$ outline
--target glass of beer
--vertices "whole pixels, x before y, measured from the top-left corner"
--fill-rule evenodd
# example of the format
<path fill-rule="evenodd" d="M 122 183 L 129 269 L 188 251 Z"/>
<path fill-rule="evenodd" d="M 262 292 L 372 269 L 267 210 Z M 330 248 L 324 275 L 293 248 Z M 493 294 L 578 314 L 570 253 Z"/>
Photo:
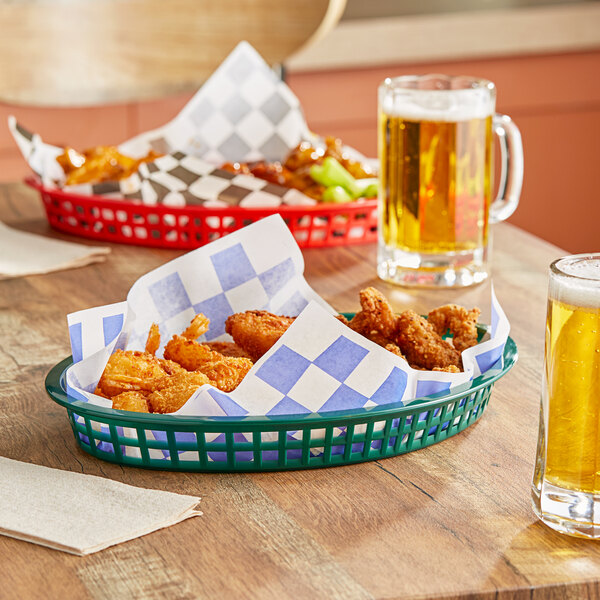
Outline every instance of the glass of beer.
<path fill-rule="evenodd" d="M 540 519 L 555 530 L 580 537 L 600 538 L 600 253 L 588 255 L 576 255 L 559 259 L 551 264 L 546 325 L 545 356 L 537 457 L 532 487 L 532 498 L 534 510 Z"/>
<path fill-rule="evenodd" d="M 460 287 L 478 283 L 487 278 L 491 244 L 489 224 L 506 219 L 518 205 L 523 175 L 523 153 L 519 131 L 509 117 L 495 114 L 496 91 L 493 82 L 477 78 L 424 75 L 386 79 L 379 87 L 378 151 L 380 163 L 378 274 L 384 280 L 404 285 L 431 287 Z M 499 136 L 502 166 L 498 197 L 492 203 L 493 132 Z"/>

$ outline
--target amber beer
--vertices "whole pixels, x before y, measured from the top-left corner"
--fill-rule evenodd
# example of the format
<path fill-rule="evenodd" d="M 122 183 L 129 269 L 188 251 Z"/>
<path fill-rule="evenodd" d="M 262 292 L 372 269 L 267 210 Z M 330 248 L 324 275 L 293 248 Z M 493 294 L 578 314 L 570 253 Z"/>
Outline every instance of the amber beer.
<path fill-rule="evenodd" d="M 522 146 L 518 129 L 507 116 L 495 114 L 496 91 L 493 82 L 471 77 L 436 75 L 387 78 L 379 87 L 378 155 L 380 160 L 378 274 L 384 280 L 404 285 L 456 287 L 479 283 L 487 277 L 490 240 L 489 223 L 506 219 L 518 206 L 523 172 Z M 492 201 L 493 133 L 497 133 L 503 159 L 498 198 Z"/>
<path fill-rule="evenodd" d="M 534 477 L 534 508 L 542 519 L 555 528 L 592 538 L 600 536 L 600 515 L 594 515 L 593 503 L 600 498 L 600 255 L 567 257 L 552 264 L 549 290 L 546 328 L 545 367 L 542 392 L 542 405 L 537 465 Z"/>
<path fill-rule="evenodd" d="M 408 252 L 431 254 L 483 250 L 488 243 L 488 220 L 491 198 L 492 116 L 454 121 L 415 120 L 382 112 L 380 116 L 380 174 L 382 191 L 381 208 L 381 234 L 385 245 Z"/>

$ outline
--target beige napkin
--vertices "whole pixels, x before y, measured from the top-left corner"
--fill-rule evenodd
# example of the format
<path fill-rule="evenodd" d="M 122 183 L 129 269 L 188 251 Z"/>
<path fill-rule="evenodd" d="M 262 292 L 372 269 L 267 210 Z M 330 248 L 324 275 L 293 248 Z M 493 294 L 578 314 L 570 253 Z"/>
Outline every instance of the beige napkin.
<path fill-rule="evenodd" d="M 174 524 L 193 516 L 203 514 L 195 508 L 201 498 L 162 491 L 139 488 L 99 477 L 44 467 L 0 457 L 0 534 L 35 543 L 77 555 L 86 555 Z"/>
<path fill-rule="evenodd" d="M 0 222 L 0 279 L 47 273 L 54 271 L 79 267 L 99 261 L 105 260 L 105 255 L 110 252 L 110 248 L 85 245 L 57 240 L 13 229 Z"/>

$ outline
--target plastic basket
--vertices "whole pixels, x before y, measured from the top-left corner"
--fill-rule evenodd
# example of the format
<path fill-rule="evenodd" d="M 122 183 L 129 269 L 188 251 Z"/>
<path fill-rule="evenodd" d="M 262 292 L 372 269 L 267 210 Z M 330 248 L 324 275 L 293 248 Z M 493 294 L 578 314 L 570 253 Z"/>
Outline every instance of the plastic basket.
<path fill-rule="evenodd" d="M 459 433 L 481 417 L 489 401 L 494 382 L 510 370 L 517 360 L 517 348 L 510 336 L 505 346 L 501 368 L 493 369 L 452 391 L 424 397 L 405 407 L 400 403 L 348 411 L 265 417 L 197 417 L 127 412 L 96 406 L 69 397 L 65 391 L 65 371 L 72 363 L 71 356 L 53 367 L 46 377 L 46 390 L 53 400 L 66 408 L 76 441 L 83 450 L 98 458 L 128 466 L 184 471 L 257 471 L 303 469 L 345 465 L 394 456 L 429 446 Z"/>
<path fill-rule="evenodd" d="M 49 223 L 53 228 L 71 234 L 98 240 L 145 246 L 179 249 L 193 249 L 215 240 L 272 214 L 280 214 L 287 224 L 300 247 L 324 247 L 373 242 L 377 241 L 377 199 L 345 204 L 321 204 L 313 206 L 280 206 L 275 208 L 217 207 L 192 206 L 174 207 L 160 204 L 151 206 L 128 200 L 110 199 L 100 196 L 77 195 L 60 190 L 44 187 L 38 177 L 27 177 L 24 182 L 40 192 Z"/>

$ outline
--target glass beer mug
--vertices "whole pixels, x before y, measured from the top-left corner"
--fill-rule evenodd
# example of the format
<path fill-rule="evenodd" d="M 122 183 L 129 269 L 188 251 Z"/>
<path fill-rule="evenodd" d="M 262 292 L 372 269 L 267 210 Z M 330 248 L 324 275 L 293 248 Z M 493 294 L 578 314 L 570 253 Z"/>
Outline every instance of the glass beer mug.
<path fill-rule="evenodd" d="M 523 155 L 520 133 L 509 117 L 495 114 L 496 91 L 493 82 L 477 78 L 424 75 L 387 79 L 379 86 L 379 114 L 378 151 L 380 163 L 378 275 L 384 280 L 404 285 L 440 287 L 459 287 L 479 283 L 487 277 L 491 243 L 489 224 L 509 218 L 518 205 L 523 175 Z M 493 131 L 499 136 L 502 159 L 502 168 L 498 196 L 492 203 Z"/>
<path fill-rule="evenodd" d="M 532 488 L 533 509 L 543 522 L 560 532 L 582 537 L 600 538 L 600 253 L 589 255 L 578 255 L 561 258 L 550 265 L 544 367 L 537 457 Z"/>

